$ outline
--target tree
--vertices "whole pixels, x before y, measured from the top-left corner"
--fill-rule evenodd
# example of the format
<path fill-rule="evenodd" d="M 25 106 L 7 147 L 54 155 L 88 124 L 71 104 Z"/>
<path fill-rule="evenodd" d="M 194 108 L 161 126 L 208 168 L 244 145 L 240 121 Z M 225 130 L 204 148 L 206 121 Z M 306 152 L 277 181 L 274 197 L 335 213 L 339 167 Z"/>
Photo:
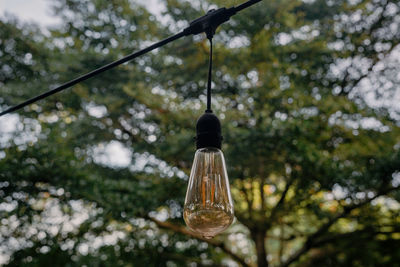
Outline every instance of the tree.
<path fill-rule="evenodd" d="M 193 143 L 195 120 L 203 112 L 208 46 L 205 38 L 196 37 L 183 39 L 77 86 L 73 89 L 31 106 L 20 113 L 18 131 L 3 145 L 0 164 L 2 206 L 1 237 L 10 255 L 9 265 L 119 265 L 228 265 L 234 262 L 243 266 L 287 266 L 291 265 L 356 266 L 396 265 L 399 261 L 399 140 L 399 109 L 385 103 L 398 95 L 398 65 L 400 4 L 396 1 L 286 1 L 264 1 L 234 17 L 228 24 L 222 26 L 215 38 L 215 68 L 213 92 L 213 109 L 222 120 L 224 139 L 223 149 L 227 159 L 237 221 L 227 232 L 209 241 L 195 235 L 185 228 L 182 218 L 182 205 L 194 150 Z M 132 1 L 98 1 L 58 0 L 54 6 L 55 14 L 62 18 L 63 24 L 51 30 L 49 35 L 10 18 L 3 21 L 0 28 L 3 69 L 1 74 L 2 106 L 7 106 L 43 91 L 47 87 L 72 78 L 136 50 L 146 42 L 160 39 L 174 33 L 192 19 L 202 15 L 214 4 L 231 6 L 239 1 L 192 2 L 167 0 L 163 24 L 144 7 Z M 121 144 L 132 153 L 132 164 L 126 167 L 104 165 L 98 157 L 98 151 L 109 144 Z"/>

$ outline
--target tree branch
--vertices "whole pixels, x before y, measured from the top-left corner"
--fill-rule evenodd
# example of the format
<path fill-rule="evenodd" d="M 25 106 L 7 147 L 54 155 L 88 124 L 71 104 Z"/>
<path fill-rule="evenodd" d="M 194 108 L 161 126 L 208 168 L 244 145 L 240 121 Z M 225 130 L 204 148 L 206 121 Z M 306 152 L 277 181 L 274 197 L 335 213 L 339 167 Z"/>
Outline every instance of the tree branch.
<path fill-rule="evenodd" d="M 372 236 L 380 234 L 391 235 L 389 234 L 399 233 L 400 229 L 396 228 L 392 231 L 374 231 L 374 230 L 370 228 L 366 228 L 366 229 L 359 230 L 351 232 L 345 233 L 341 233 L 320 239 L 314 243 L 314 246 L 320 246 L 334 241 L 340 239 L 347 238 L 360 235 L 361 234 L 367 234 L 368 236 Z"/>
<path fill-rule="evenodd" d="M 159 227 L 161 228 L 170 230 L 177 233 L 183 234 L 192 238 L 194 238 L 207 243 L 212 246 L 220 248 L 224 253 L 228 254 L 231 258 L 239 263 L 243 266 L 246 267 L 251 267 L 245 262 L 246 261 L 234 253 L 222 242 L 211 240 L 206 239 L 190 231 L 186 228 L 182 226 L 168 222 L 166 222 L 160 221 L 154 218 L 149 216 L 145 216 L 145 219 L 149 220 L 153 222 Z"/>
<path fill-rule="evenodd" d="M 283 263 L 280 267 L 285 267 L 289 265 L 297 260 L 304 254 L 314 246 L 318 245 L 317 239 L 323 234 L 338 220 L 346 216 L 353 210 L 361 207 L 369 203 L 373 200 L 380 196 L 387 194 L 392 191 L 399 189 L 400 187 L 390 187 L 377 193 L 374 197 L 367 199 L 366 200 L 356 204 L 350 205 L 344 207 L 342 212 L 339 213 L 335 216 L 330 219 L 324 224 L 314 233 L 309 236 L 308 237 L 303 246 L 290 257 L 289 257 L 287 261 Z"/>
<path fill-rule="evenodd" d="M 247 203 L 248 207 L 249 220 L 253 219 L 252 218 L 252 200 L 250 200 L 247 189 L 246 189 L 244 185 L 244 181 L 243 178 L 240 182 L 240 186 L 243 193 L 244 193 L 245 199 Z"/>
<path fill-rule="evenodd" d="M 263 178 L 260 178 L 260 182 L 259 186 L 261 202 L 261 208 L 262 214 L 265 214 L 266 209 L 265 208 L 265 201 L 264 186 L 265 184 Z"/>
<path fill-rule="evenodd" d="M 294 180 L 293 178 L 289 178 L 289 179 L 286 184 L 285 187 L 284 191 L 283 191 L 279 200 L 275 206 L 271 211 L 270 215 L 267 221 L 270 222 L 272 222 L 274 219 L 278 211 L 282 206 L 283 205 L 288 191 L 291 185 L 293 184 Z"/>

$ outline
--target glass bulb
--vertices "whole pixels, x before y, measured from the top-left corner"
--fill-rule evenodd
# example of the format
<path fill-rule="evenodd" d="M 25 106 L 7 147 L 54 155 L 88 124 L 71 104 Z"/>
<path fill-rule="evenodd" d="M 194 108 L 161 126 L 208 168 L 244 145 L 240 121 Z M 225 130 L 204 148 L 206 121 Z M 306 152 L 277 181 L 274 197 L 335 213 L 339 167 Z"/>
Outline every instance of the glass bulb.
<path fill-rule="evenodd" d="M 192 168 L 186 195 L 184 207 L 184 219 L 187 225 L 190 229 L 208 239 L 213 237 L 230 226 L 234 218 L 233 203 L 231 197 L 228 178 L 226 170 L 224 157 L 222 152 L 216 148 L 207 147 L 199 149 L 196 152 Z"/>

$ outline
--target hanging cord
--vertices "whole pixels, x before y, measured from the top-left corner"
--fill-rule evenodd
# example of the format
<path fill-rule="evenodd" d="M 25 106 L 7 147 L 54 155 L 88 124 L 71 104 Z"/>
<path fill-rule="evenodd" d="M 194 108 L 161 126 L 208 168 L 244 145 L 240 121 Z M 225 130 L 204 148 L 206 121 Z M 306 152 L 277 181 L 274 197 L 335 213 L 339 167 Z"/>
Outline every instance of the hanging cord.
<path fill-rule="evenodd" d="M 206 112 L 212 113 L 211 106 L 211 94 L 212 76 L 212 56 L 213 52 L 212 47 L 213 47 L 212 40 L 212 36 L 207 35 L 210 45 L 209 60 L 208 80 L 207 87 L 207 107 Z"/>

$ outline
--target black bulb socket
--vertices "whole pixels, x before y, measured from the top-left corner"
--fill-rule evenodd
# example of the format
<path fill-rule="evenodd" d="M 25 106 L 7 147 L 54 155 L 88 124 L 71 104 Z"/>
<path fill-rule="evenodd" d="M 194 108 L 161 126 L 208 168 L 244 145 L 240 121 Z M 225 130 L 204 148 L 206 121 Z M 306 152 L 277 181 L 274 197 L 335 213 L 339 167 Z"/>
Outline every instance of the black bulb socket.
<path fill-rule="evenodd" d="M 221 144 L 223 138 L 221 134 L 221 124 L 217 116 L 213 114 L 211 110 L 207 110 L 198 120 L 196 126 L 196 145 L 197 149 L 208 147 L 212 147 L 216 148 L 221 149 Z"/>

